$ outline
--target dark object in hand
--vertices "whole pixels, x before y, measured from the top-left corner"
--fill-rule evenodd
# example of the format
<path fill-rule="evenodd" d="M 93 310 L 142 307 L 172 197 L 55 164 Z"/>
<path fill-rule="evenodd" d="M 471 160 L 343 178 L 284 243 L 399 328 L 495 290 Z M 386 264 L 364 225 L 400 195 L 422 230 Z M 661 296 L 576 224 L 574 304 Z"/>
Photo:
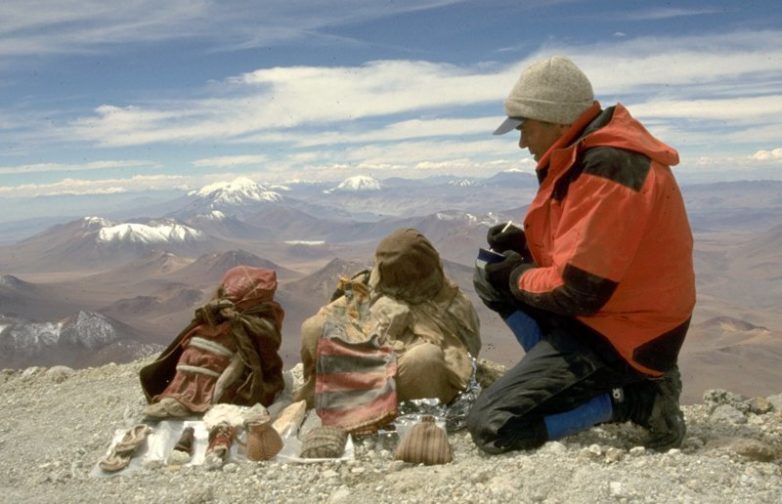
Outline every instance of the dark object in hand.
<path fill-rule="evenodd" d="M 523 263 L 523 259 L 520 254 L 512 250 L 508 250 L 503 254 L 505 257 L 502 261 L 494 263 L 490 263 L 485 266 L 486 275 L 490 284 L 496 289 L 501 292 L 510 292 L 510 278 L 514 269 Z"/>
<path fill-rule="evenodd" d="M 507 224 L 497 224 L 489 229 L 487 236 L 487 241 L 492 250 L 502 253 L 506 251 L 511 250 L 523 255 L 526 248 L 526 238 L 524 230 L 514 225 L 510 225 L 503 231 Z"/>

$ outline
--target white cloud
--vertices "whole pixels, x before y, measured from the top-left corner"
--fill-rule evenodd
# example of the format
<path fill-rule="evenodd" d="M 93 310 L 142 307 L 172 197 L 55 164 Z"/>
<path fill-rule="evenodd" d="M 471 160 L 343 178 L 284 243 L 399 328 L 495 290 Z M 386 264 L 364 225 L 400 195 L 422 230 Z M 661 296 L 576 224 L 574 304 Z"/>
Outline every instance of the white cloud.
<path fill-rule="evenodd" d="M 764 179 L 775 180 L 782 180 L 782 149 L 775 149 L 780 157 L 774 158 L 771 151 L 764 151 L 769 154 L 740 156 L 728 155 L 704 155 L 686 156 L 682 158 L 680 165 L 675 168 L 675 173 L 681 182 L 707 182 L 717 180 L 760 180 Z"/>
<path fill-rule="evenodd" d="M 775 161 L 782 160 L 782 148 L 776 148 L 771 150 L 760 150 L 754 153 L 750 158 L 754 160 L 761 161 L 769 161 L 771 160 Z"/>
<path fill-rule="evenodd" d="M 422 161 L 441 161 L 464 158 L 483 158 L 487 155 L 493 157 L 510 153 L 517 152 L 520 158 L 527 155 L 526 151 L 519 151 L 514 142 L 504 137 L 485 140 L 465 142 L 455 141 L 418 141 L 400 142 L 389 145 L 377 145 L 373 144 L 346 149 L 339 154 L 341 158 L 349 161 L 378 164 L 390 163 L 395 164 L 416 164 Z"/>
<path fill-rule="evenodd" d="M 633 110 L 637 115 L 649 118 L 674 118 L 694 120 L 754 122 L 772 120 L 777 123 L 782 111 L 782 94 L 775 95 L 752 97 L 740 97 L 729 99 L 690 99 L 668 100 L 654 100 L 644 103 L 637 103 L 632 106 Z"/>
<path fill-rule="evenodd" d="M 636 107 L 646 117 L 662 117 L 695 121 L 737 119 L 747 122 L 769 119 L 780 107 L 782 100 L 774 83 L 782 77 L 782 66 L 768 64 L 774 61 L 782 62 L 782 32 L 741 33 L 665 39 L 640 38 L 593 46 L 549 47 L 524 61 L 510 65 L 461 66 L 421 61 L 376 61 L 353 67 L 280 67 L 261 69 L 226 79 L 223 83 L 210 88 L 216 98 L 185 99 L 161 104 L 139 104 L 121 107 L 107 104 L 97 108 L 93 115 L 79 118 L 61 131 L 61 138 L 77 138 L 108 147 L 142 145 L 157 143 L 184 144 L 208 139 L 235 142 L 264 141 L 290 141 L 301 146 L 348 142 L 389 141 L 433 135 L 442 136 L 475 133 L 489 125 L 452 118 L 468 107 L 495 106 L 500 117 L 502 99 L 527 61 L 552 52 L 568 52 L 591 78 L 598 97 L 610 104 L 616 95 L 624 101 L 641 101 Z M 428 116 L 424 119 L 403 117 L 386 126 L 365 122 L 403 115 Z M 322 136 L 305 134 L 320 129 Z"/>
<path fill-rule="evenodd" d="M 731 131 L 725 134 L 720 136 L 719 140 L 726 142 L 729 145 L 741 145 L 766 144 L 778 142 L 782 134 L 780 130 L 780 123 L 772 123 L 757 125 L 753 125 L 742 128 L 735 128 Z"/>
<path fill-rule="evenodd" d="M 505 137 L 487 141 L 467 142 L 460 148 L 457 142 L 408 142 L 396 145 L 384 154 L 382 148 L 364 147 L 348 150 L 339 155 L 329 152 L 299 154 L 283 161 L 270 162 L 267 169 L 251 177 L 261 183 L 282 183 L 297 179 L 328 182 L 338 181 L 359 174 L 370 174 L 380 179 L 392 176 L 415 178 L 436 175 L 487 177 L 504 170 L 515 169 L 534 174 L 535 163 L 525 151 L 518 150 L 514 142 Z M 198 175 L 160 175 L 98 180 L 69 178 L 53 183 L 0 186 L 0 197 L 24 197 L 66 195 L 91 195 L 179 189 L 185 191 L 247 175 L 245 172 L 220 172 Z M 778 166 L 782 156 L 782 147 L 756 152 L 753 156 L 738 157 L 730 155 L 720 155 L 689 157 L 683 156 L 681 164 L 675 170 L 678 175 L 702 177 L 717 174 L 733 174 L 735 178 L 781 178 L 782 172 L 756 171 L 757 166 Z M 495 158 L 483 158 L 475 153 L 493 154 Z"/>
<path fill-rule="evenodd" d="M 120 4 L 98 0 L 4 0 L 0 20 L 0 55 L 11 56 L 90 52 L 107 49 L 111 44 L 148 43 L 164 40 L 187 38 L 214 39 L 226 49 L 243 49 L 297 39 L 317 41 L 340 39 L 343 43 L 349 40 L 328 34 L 323 28 L 444 6 L 462 0 L 397 0 L 393 2 L 366 2 L 359 0 L 280 0 L 217 2 L 206 0 L 125 0 Z"/>
<path fill-rule="evenodd" d="M 48 173 L 55 172 L 95 171 L 120 168 L 148 168 L 161 167 L 158 163 L 143 161 L 129 161 L 108 160 L 104 161 L 96 161 L 78 164 L 46 163 L 12 166 L 0 166 L 0 175 L 17 174 Z"/>
<path fill-rule="evenodd" d="M 180 101 L 158 108 L 135 106 L 122 107 L 103 105 L 95 110 L 95 115 L 78 119 L 61 134 L 110 146 L 140 145 L 159 142 L 185 142 L 218 138 L 235 138 L 256 132 L 318 124 L 324 127 L 330 123 L 344 123 L 362 119 L 445 108 L 455 109 L 477 103 L 499 102 L 507 83 L 512 81 L 515 72 L 507 68 L 491 72 L 484 69 L 468 68 L 418 61 L 378 61 L 355 67 L 296 67 L 263 69 L 227 80 L 223 91 L 233 93 L 231 98 Z"/>
<path fill-rule="evenodd" d="M 486 117 L 464 117 L 444 119 L 411 119 L 356 131 L 349 130 L 341 131 L 327 131 L 312 135 L 302 134 L 296 130 L 292 130 L 284 132 L 266 133 L 244 137 L 236 141 L 240 143 L 267 143 L 282 142 L 295 145 L 299 147 L 330 146 L 341 144 L 357 144 L 375 142 L 392 142 L 419 138 L 456 136 L 461 137 L 469 135 L 488 136 L 495 129 L 502 119 L 501 111 L 496 116 Z"/>
<path fill-rule="evenodd" d="M 311 182 L 333 182 L 357 175 L 369 175 L 381 179 L 395 176 L 415 179 L 425 177 L 437 175 L 448 175 L 468 177 L 487 177 L 508 169 L 517 168 L 530 173 L 534 173 L 534 168 L 528 169 L 530 164 L 523 160 L 504 159 L 491 161 L 464 158 L 445 161 L 423 161 L 415 163 L 381 163 L 363 162 L 352 164 L 338 163 L 304 167 L 307 174 L 306 181 Z M 280 181 L 301 180 L 290 168 L 277 173 Z"/>
<path fill-rule="evenodd" d="M 516 139 L 508 137 L 491 137 L 487 132 L 485 140 L 426 140 L 347 146 L 336 151 L 325 149 L 272 161 L 267 164 L 264 171 L 265 176 L 280 181 L 301 178 L 313 181 L 329 181 L 372 171 L 374 177 L 401 176 L 415 178 L 436 174 L 451 174 L 463 176 L 490 176 L 497 172 L 512 167 L 523 168 L 533 173 L 535 164 L 526 151 L 519 150 Z"/>
<path fill-rule="evenodd" d="M 151 0 L 126 0 L 119 6 L 115 3 L 98 0 L 4 0 L 2 21 L 0 21 L 0 55 L 11 56 L 83 52 L 93 51 L 97 48 L 105 45 L 132 42 L 148 42 L 194 35 L 193 30 L 188 28 L 196 20 L 207 16 L 209 3 L 203 0 L 170 0 L 163 3 Z"/>
<path fill-rule="evenodd" d="M 782 110 L 782 30 L 755 33 L 737 32 L 696 37 L 638 38 L 611 38 L 611 42 L 591 45 L 549 45 L 512 64 L 491 63 L 462 65 L 406 60 L 375 61 L 355 66 L 304 66 L 263 68 L 205 84 L 204 88 L 176 100 L 160 99 L 121 104 L 107 103 L 71 121 L 55 121 L 55 137 L 49 127 L 35 129 L 25 122 L 25 142 L 37 133 L 39 143 L 73 145 L 75 141 L 108 148 L 156 145 L 173 150 L 183 166 L 242 168 L 262 164 L 258 171 L 280 182 L 295 176 L 314 180 L 354 175 L 363 167 L 381 176 L 383 171 L 416 175 L 426 171 L 451 168 L 466 172 L 469 166 L 482 174 L 501 159 L 516 159 L 508 165 L 524 164 L 526 153 L 517 150 L 511 135 L 494 139 L 490 134 L 503 115 L 502 100 L 524 66 L 534 59 L 555 53 L 568 53 L 590 76 L 598 97 L 606 106 L 619 99 L 658 136 L 689 154 L 706 145 L 720 157 L 744 158 L 782 137 L 778 119 Z M 189 159 L 186 147 L 207 141 L 220 153 L 228 144 L 252 152 L 248 144 L 269 144 L 264 154 L 222 155 Z M 24 165 L 0 167 L 0 175 L 50 171 L 101 170 L 100 166 L 30 163 Z M 70 179 L 38 187 L 42 191 L 89 190 Z M 143 187 L 143 182 L 121 179 L 115 184 L 96 185 L 96 190 Z M 0 33 L 15 34 L 25 30 L 12 21 L 0 21 Z M 308 23 L 322 27 L 333 20 L 313 14 Z M 49 20 L 32 17 L 30 26 L 48 26 Z M 167 179 L 169 187 L 200 178 Z M 314 4 L 316 14 L 336 4 L 325 2 Z M 196 3 L 199 17 L 215 4 Z M 141 9 L 145 3 L 130 1 L 130 10 Z M 150 15 L 164 24 L 163 15 L 154 10 Z M 104 21 L 114 14 L 96 9 Z M 414 9 L 414 2 L 403 2 L 401 9 Z M 357 16 L 382 15 L 363 10 Z M 10 117 L 1 125 L 14 128 Z M 280 4 L 281 12 L 295 12 Z M 228 174 L 213 174 L 216 180 Z"/>
<path fill-rule="evenodd" d="M 656 8 L 646 9 L 621 13 L 614 17 L 618 19 L 624 19 L 636 21 L 655 21 L 672 18 L 683 17 L 697 16 L 722 13 L 725 9 L 711 8 L 705 8 L 693 9 L 670 7 L 654 7 Z"/>
<path fill-rule="evenodd" d="M 133 177 L 121 179 L 79 179 L 69 178 L 51 183 L 41 183 L 23 184 L 15 186 L 0 186 L 0 196 L 13 197 L 28 197 L 66 195 L 89 195 L 108 194 L 137 191 L 164 190 L 186 186 L 187 178 L 183 176 L 163 175 L 155 175 L 147 176 L 139 175 Z"/>
<path fill-rule="evenodd" d="M 732 86 L 736 83 L 741 83 L 740 92 L 747 93 L 751 86 L 765 87 L 767 83 L 777 81 L 782 71 L 782 31 L 763 31 L 759 32 L 735 32 L 712 35 L 676 37 L 640 37 L 587 46 L 547 46 L 545 54 L 562 53 L 569 54 L 589 77 L 598 96 L 640 92 L 659 95 L 697 96 L 714 85 Z"/>

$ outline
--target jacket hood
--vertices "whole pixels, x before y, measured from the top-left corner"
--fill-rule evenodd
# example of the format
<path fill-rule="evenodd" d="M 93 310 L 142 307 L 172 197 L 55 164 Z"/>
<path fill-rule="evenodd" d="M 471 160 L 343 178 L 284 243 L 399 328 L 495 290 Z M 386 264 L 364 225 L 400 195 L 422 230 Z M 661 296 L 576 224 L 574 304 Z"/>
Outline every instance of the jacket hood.
<path fill-rule="evenodd" d="M 641 153 L 655 161 L 668 166 L 673 166 L 679 164 L 679 156 L 676 150 L 656 138 L 637 120 L 631 116 L 629 111 L 619 102 L 616 106 L 607 109 L 594 121 L 600 121 L 606 113 L 611 115 L 607 123 L 593 132 L 587 133 L 582 143 L 585 148 L 604 146 L 619 148 Z"/>

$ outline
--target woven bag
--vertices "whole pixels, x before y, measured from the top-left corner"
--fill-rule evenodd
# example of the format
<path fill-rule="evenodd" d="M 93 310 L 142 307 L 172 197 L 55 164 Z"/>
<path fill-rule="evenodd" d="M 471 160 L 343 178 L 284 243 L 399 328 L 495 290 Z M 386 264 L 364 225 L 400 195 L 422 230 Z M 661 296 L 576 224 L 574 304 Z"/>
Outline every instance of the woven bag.
<path fill-rule="evenodd" d="M 338 458 L 342 456 L 344 452 L 347 440 L 347 432 L 339 427 L 327 426 L 320 426 L 314 428 L 305 434 L 302 440 L 302 444 L 300 458 Z"/>
<path fill-rule="evenodd" d="M 405 433 L 394 453 L 394 459 L 417 464 L 421 463 L 427 465 L 443 464 L 451 462 L 453 458 L 453 450 L 448 440 L 446 432 L 436 424 L 433 416 L 429 415 L 422 417 L 421 421 Z"/>
<path fill-rule="evenodd" d="M 323 324 L 323 331 L 318 341 L 314 401 L 316 411 L 323 425 L 339 427 L 354 435 L 361 435 L 373 433 L 396 417 L 398 408 L 395 377 L 397 370 L 396 356 L 391 346 L 387 344 L 379 334 L 370 334 L 368 330 L 370 311 L 369 288 L 360 282 L 342 279 L 340 283 L 346 302 L 343 306 L 332 305 Z"/>

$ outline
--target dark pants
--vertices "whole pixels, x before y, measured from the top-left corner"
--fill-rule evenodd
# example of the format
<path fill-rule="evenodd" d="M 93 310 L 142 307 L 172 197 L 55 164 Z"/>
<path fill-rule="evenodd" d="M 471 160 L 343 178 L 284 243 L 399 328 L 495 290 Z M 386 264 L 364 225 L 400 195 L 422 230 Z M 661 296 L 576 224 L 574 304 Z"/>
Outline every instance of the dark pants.
<path fill-rule="evenodd" d="M 544 419 L 548 415 L 553 415 L 570 411 L 600 394 L 609 393 L 614 389 L 641 382 L 645 379 L 634 371 L 618 357 L 596 348 L 582 340 L 580 332 L 570 322 L 563 324 L 545 324 L 541 340 L 530 349 L 518 364 L 480 394 L 467 418 L 467 425 L 476 444 L 486 452 L 495 453 L 539 447 L 549 439 Z"/>

